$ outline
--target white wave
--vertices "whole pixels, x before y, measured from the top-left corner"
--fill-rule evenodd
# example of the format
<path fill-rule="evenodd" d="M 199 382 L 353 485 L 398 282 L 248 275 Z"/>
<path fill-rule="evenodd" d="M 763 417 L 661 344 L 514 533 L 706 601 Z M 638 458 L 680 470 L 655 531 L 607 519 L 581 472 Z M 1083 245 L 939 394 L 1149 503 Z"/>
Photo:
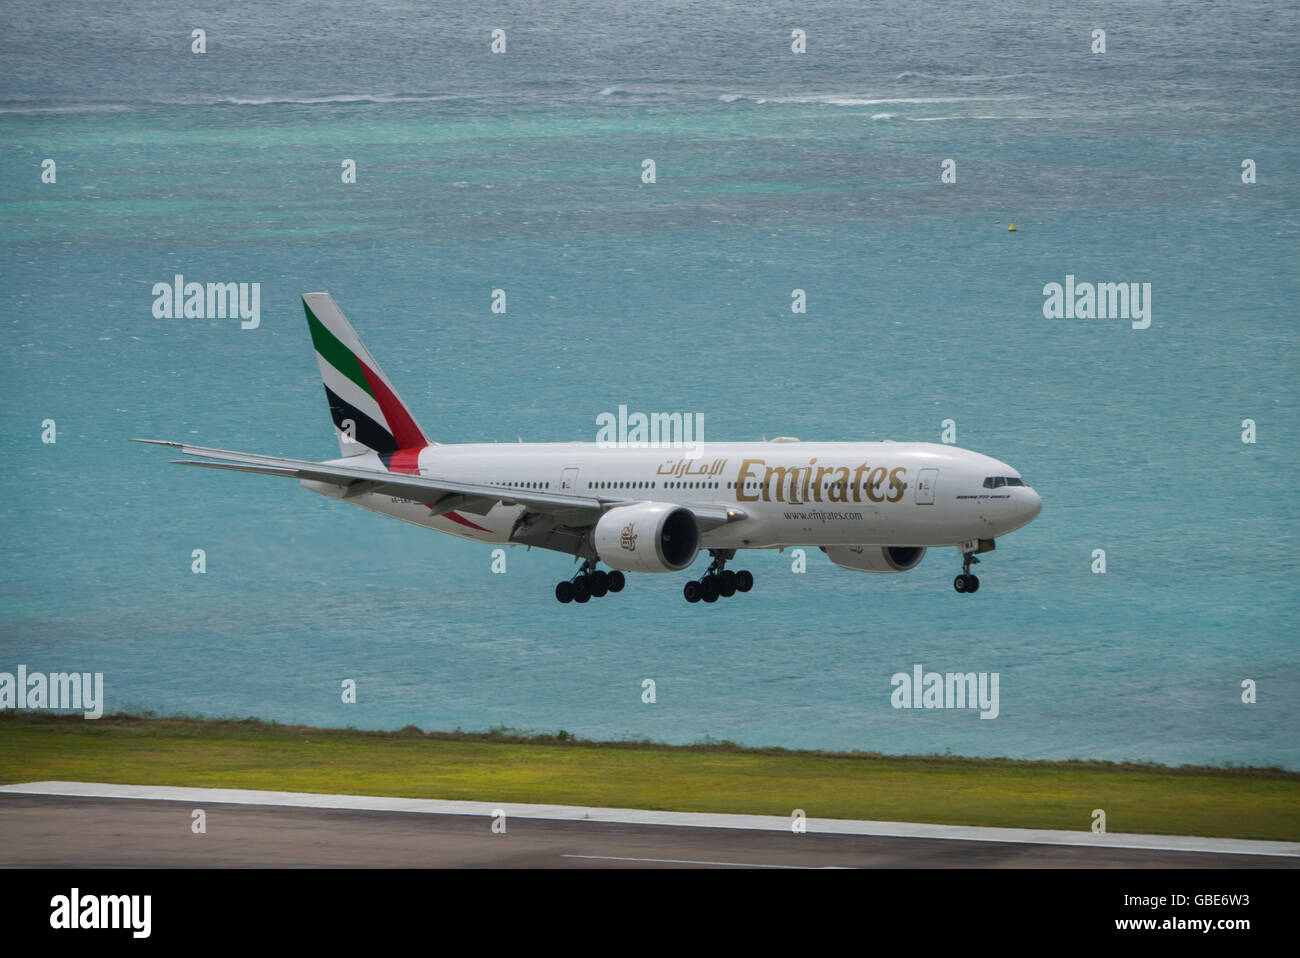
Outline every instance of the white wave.
<path fill-rule="evenodd" d="M 726 102 L 732 102 L 737 99 L 752 99 L 755 103 L 804 104 L 820 104 L 849 107 L 860 106 L 922 104 L 958 103 L 984 101 L 996 101 L 1026 99 L 1028 95 L 981 95 L 959 96 L 903 97 L 863 97 L 840 94 L 824 94 L 778 97 L 758 97 L 729 94 L 724 97 L 718 97 Z"/>
<path fill-rule="evenodd" d="M 36 105 L 30 104 L 0 103 L 0 113 L 66 113 L 89 112 L 125 112 L 155 106 L 225 106 L 320 105 L 366 103 L 387 104 L 391 103 L 424 102 L 470 98 L 476 94 L 420 94 L 381 93 L 377 94 L 338 94 L 307 97 L 279 96 L 253 97 L 198 97 L 171 99 L 154 99 L 131 103 Z"/>
<path fill-rule="evenodd" d="M 131 106 L 124 104 L 77 104 L 44 106 L 9 104 L 0 104 L 0 114 L 34 114 L 53 113 L 57 114 L 68 113 L 128 112 L 132 110 Z"/>
<path fill-rule="evenodd" d="M 217 98 L 205 101 L 208 105 L 228 105 L 251 106 L 278 105 L 315 105 L 361 103 L 387 103 L 424 102 L 460 98 L 460 95 L 448 94 L 340 94 L 311 97 L 260 97 L 256 98 L 238 97 Z"/>
<path fill-rule="evenodd" d="M 991 115 L 978 115 L 966 114 L 959 115 L 924 117 L 906 117 L 910 122 L 934 122 L 960 120 L 1016 120 L 1049 119 L 1054 115 L 1017 114 Z"/>
<path fill-rule="evenodd" d="M 895 114 L 891 113 L 878 113 L 871 116 L 871 120 L 885 120 L 894 118 Z"/>
<path fill-rule="evenodd" d="M 901 80 L 921 79 L 960 82 L 979 82 L 1019 78 L 1031 75 L 1024 73 L 1002 74 L 997 75 L 981 74 L 962 75 L 958 74 L 942 74 L 938 75 L 912 71 L 905 71 L 897 75 L 894 79 Z"/>
<path fill-rule="evenodd" d="M 0 114 L 14 114 L 124 112 L 152 106 L 219 106 L 246 107 L 421 103 L 473 99 L 500 99 L 529 94 L 477 93 L 384 93 L 341 93 L 312 96 L 275 95 L 255 96 L 194 97 L 125 103 L 98 103 L 43 105 L 18 102 L 0 103 Z M 788 96 L 761 96 L 751 93 L 704 94 L 702 90 L 700 95 L 716 96 L 717 101 L 730 104 L 741 100 L 761 105 L 769 104 L 798 105 L 802 104 L 853 107 L 941 104 L 1028 99 L 1028 95 L 915 96 L 877 96 L 829 93 Z M 651 96 L 674 95 L 678 91 L 636 90 L 610 85 L 599 90 L 599 96 Z M 875 115 L 875 119 L 893 118 L 883 113 Z"/>
<path fill-rule="evenodd" d="M 1024 97 L 1008 95 L 999 96 L 964 96 L 942 97 L 905 97 L 871 98 L 862 99 L 846 97 L 827 97 L 814 101 L 839 106 L 858 106 L 957 103 L 963 102 L 1019 99 Z"/>

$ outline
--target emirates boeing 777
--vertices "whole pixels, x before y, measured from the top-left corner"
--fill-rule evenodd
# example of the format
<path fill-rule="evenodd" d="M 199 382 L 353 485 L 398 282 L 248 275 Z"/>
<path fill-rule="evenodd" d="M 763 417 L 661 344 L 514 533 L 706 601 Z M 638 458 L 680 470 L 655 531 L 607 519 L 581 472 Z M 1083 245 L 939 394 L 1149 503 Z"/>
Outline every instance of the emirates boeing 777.
<path fill-rule="evenodd" d="M 554 588 L 559 602 L 582 602 L 624 589 L 626 572 L 673 573 L 688 569 L 705 549 L 712 560 L 703 576 L 684 584 L 685 600 L 713 602 L 753 588 L 753 574 L 725 568 L 740 550 L 818 547 L 839 567 L 862 572 L 899 573 L 915 569 L 929 547 L 957 547 L 963 564 L 953 583 L 957 593 L 974 594 L 981 582 L 969 569 L 999 538 L 1029 523 L 1041 512 L 1041 499 L 1013 467 L 987 456 L 948 445 L 904 442 L 804 442 L 786 437 L 758 442 L 702 442 L 687 448 L 610 448 L 598 443 L 442 444 L 429 440 L 329 294 L 311 292 L 301 297 L 341 452 L 340 458 L 317 462 L 147 440 L 208 461 L 175 460 L 179 464 L 295 478 L 313 492 L 424 527 L 485 544 L 534 546 L 574 556 L 580 570 Z"/>

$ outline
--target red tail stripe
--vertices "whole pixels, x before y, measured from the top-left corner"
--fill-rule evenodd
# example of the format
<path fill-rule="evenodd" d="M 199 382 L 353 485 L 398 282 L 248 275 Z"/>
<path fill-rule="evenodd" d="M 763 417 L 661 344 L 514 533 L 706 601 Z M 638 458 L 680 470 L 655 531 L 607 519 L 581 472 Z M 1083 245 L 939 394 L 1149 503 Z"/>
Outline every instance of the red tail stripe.
<path fill-rule="evenodd" d="M 379 376 L 358 358 L 358 362 L 375 398 L 400 449 L 421 448 L 428 445 L 428 441 L 398 398 Z"/>
<path fill-rule="evenodd" d="M 420 448 L 403 448 L 392 453 L 387 460 L 387 465 L 390 471 L 400 473 L 415 475 L 419 474 L 418 460 L 421 450 Z"/>

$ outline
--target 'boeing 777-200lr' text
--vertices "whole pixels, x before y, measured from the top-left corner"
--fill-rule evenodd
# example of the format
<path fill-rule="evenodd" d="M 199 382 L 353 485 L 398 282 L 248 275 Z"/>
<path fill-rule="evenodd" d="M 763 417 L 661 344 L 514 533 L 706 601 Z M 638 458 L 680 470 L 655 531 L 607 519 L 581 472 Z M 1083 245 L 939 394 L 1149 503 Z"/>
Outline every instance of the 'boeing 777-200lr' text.
<path fill-rule="evenodd" d="M 1031 522 L 1040 513 L 1041 499 L 1013 468 L 993 458 L 945 444 L 895 442 L 802 442 L 788 437 L 759 442 L 701 442 L 685 448 L 608 447 L 597 443 L 441 444 L 428 439 L 330 295 L 308 293 L 303 302 L 341 452 L 340 459 L 316 462 L 147 440 L 208 461 L 178 460 L 179 464 L 291 477 L 314 492 L 418 525 L 482 543 L 537 546 L 583 560 L 576 576 L 555 586 L 559 602 L 582 602 L 624 589 L 625 572 L 670 573 L 687 569 L 705 549 L 713 559 L 704 575 L 683 587 L 687 602 L 712 602 L 753 588 L 753 574 L 724 567 L 741 550 L 804 546 L 821 548 L 836 565 L 861 572 L 894 573 L 915 569 L 929 547 L 958 547 L 963 569 L 953 582 L 957 593 L 975 593 L 980 583 L 969 567 L 1001 537 Z"/>

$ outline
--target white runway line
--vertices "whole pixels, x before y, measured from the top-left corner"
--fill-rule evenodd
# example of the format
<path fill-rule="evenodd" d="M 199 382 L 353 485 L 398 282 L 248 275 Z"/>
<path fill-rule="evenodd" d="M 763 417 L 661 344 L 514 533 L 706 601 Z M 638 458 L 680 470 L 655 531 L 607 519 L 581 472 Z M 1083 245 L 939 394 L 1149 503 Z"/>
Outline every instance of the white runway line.
<path fill-rule="evenodd" d="M 715 813 L 696 813 L 555 805 L 443 800 L 233 789 L 47 781 L 0 786 L 0 793 L 75 797 L 173 801 L 197 804 L 211 803 L 492 817 L 500 809 L 509 817 L 645 825 L 747 829 L 790 832 L 790 817 Z M 1249 855 L 1300 857 L 1300 843 L 1239 839 L 1054 830 L 812 818 L 806 820 L 807 833 L 884 837 L 935 839 Z"/>

